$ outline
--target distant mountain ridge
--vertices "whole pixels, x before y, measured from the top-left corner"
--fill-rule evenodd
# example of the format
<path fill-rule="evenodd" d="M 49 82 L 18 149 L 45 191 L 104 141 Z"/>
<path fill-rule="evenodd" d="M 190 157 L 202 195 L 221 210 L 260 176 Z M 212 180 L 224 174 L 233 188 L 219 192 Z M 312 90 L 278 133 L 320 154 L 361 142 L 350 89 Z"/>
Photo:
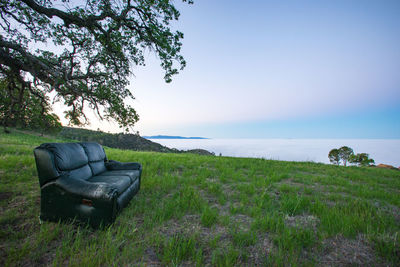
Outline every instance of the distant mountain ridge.
<path fill-rule="evenodd" d="M 150 139 L 208 139 L 210 138 L 200 137 L 189 137 L 175 136 L 161 135 L 158 135 L 154 136 L 142 136 L 143 138 Z"/>
<path fill-rule="evenodd" d="M 79 128 L 63 127 L 62 131 L 58 135 L 58 137 L 70 139 L 79 141 L 88 142 L 86 141 L 96 142 L 109 147 L 122 149 L 126 149 L 140 151 L 151 151 L 169 153 L 190 153 L 202 155 L 214 155 L 214 153 L 208 151 L 203 149 L 180 150 L 173 148 L 169 148 L 160 144 L 147 139 L 140 136 L 136 134 L 126 134 L 120 133 L 114 134 L 91 130 Z"/>

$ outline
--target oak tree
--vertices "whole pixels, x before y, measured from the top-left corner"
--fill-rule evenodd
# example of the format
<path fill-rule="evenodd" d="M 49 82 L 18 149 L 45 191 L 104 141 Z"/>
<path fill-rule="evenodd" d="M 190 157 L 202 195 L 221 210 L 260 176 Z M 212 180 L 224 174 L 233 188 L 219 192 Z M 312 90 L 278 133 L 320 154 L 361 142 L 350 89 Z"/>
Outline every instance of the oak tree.
<path fill-rule="evenodd" d="M 161 61 L 161 66 L 165 71 L 164 81 L 170 82 L 173 75 L 185 67 L 186 62 L 180 53 L 183 35 L 181 32 L 172 30 L 170 23 L 179 18 L 180 14 L 171 0 L 90 0 L 83 1 L 55 0 L 0 0 L 0 77 L 10 85 L 18 84 L 18 88 L 9 88 L 12 93 L 27 91 L 45 106 L 49 105 L 49 95 L 57 101 L 62 101 L 68 108 L 65 115 L 75 125 L 87 123 L 86 108 L 94 110 L 99 117 L 114 120 L 122 127 L 132 127 L 139 118 L 134 108 L 127 101 L 134 98 L 132 94 L 127 88 L 132 71 L 132 65 L 145 65 L 145 51 L 153 51 Z M 2 124 L 7 125 L 11 118 L 8 110 Z M 21 97 L 13 99 L 23 105 L 25 93 L 21 93 Z M 191 4 L 190 0 L 182 0 Z"/>

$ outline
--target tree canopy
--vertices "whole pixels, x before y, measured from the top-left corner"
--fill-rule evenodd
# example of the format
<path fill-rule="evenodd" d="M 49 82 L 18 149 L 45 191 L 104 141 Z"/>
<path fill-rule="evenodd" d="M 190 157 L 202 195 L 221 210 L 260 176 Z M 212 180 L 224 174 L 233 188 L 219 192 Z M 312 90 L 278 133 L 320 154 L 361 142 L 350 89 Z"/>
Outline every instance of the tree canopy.
<path fill-rule="evenodd" d="M 369 154 L 365 153 L 358 153 L 356 154 L 351 156 L 350 160 L 349 161 L 354 164 L 356 164 L 359 166 L 369 166 L 375 163 L 374 159 L 370 158 L 369 159 Z"/>
<path fill-rule="evenodd" d="M 154 51 L 161 62 L 161 66 L 165 71 L 164 81 L 170 82 L 172 76 L 185 67 L 186 62 L 180 53 L 183 35 L 180 31 L 172 31 L 170 22 L 178 19 L 180 14 L 170 0 L 89 0 L 85 1 L 25 0 L 0 0 L 0 78 L 6 81 L 9 85 L 18 84 L 18 90 L 27 91 L 45 106 L 49 104 L 48 95 L 55 96 L 55 100 L 63 102 L 68 108 L 66 116 L 72 124 L 77 125 L 89 122 L 84 112 L 86 107 L 94 110 L 100 118 L 113 119 L 122 127 L 132 127 L 139 118 L 134 108 L 127 101 L 134 98 L 132 94 L 127 88 L 132 71 L 132 65 L 145 65 L 145 51 Z M 13 101 L 25 101 L 23 97 Z M 6 116 L 4 123 L 11 118 Z M 191 4 L 190 0 L 182 0 Z"/>
<path fill-rule="evenodd" d="M 339 156 L 343 162 L 343 165 L 346 166 L 349 161 L 354 153 L 353 149 L 349 147 L 345 146 L 343 146 L 337 151 L 339 152 Z"/>
<path fill-rule="evenodd" d="M 369 154 L 365 153 L 360 153 L 354 154 L 354 152 L 352 148 L 345 146 L 343 146 L 338 149 L 334 148 L 329 152 L 328 157 L 331 163 L 338 165 L 339 165 L 342 160 L 344 166 L 346 166 L 347 162 L 358 165 L 359 166 L 370 166 L 374 164 L 376 162 L 371 158 L 369 158 Z"/>
<path fill-rule="evenodd" d="M 31 90 L 26 90 L 18 83 L 11 84 L 4 80 L 0 80 L 0 124 L 5 125 L 6 119 L 8 126 L 27 128 L 42 132 L 55 133 L 61 130 L 62 126 L 57 115 L 51 112 L 51 108 L 48 104 L 48 98 L 43 93 L 43 92 L 35 88 L 31 88 Z M 46 101 L 41 101 L 42 98 Z M 21 99 L 24 101 L 19 101 Z"/>
<path fill-rule="evenodd" d="M 328 157 L 331 163 L 338 165 L 340 164 L 340 160 L 339 151 L 338 149 L 333 149 L 329 152 Z"/>

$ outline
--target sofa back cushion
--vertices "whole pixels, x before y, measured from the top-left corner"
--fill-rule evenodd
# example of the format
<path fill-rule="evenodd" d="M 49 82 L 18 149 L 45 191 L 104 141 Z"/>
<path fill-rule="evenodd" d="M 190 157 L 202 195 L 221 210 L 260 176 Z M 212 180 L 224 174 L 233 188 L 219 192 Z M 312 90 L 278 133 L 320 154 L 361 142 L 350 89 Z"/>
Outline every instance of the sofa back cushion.
<path fill-rule="evenodd" d="M 86 142 L 84 143 L 80 143 L 84 149 L 88 158 L 89 165 L 91 169 L 94 176 L 106 171 L 105 163 L 104 163 L 106 159 L 106 155 L 103 148 L 100 144 L 91 142 Z"/>
<path fill-rule="evenodd" d="M 34 152 L 35 160 L 39 178 L 39 182 L 40 186 L 42 186 L 48 182 L 55 179 L 60 176 L 59 170 L 55 167 L 54 156 L 55 155 L 48 150 L 42 147 L 43 145 L 42 146 L 35 148 Z"/>
<path fill-rule="evenodd" d="M 85 180 L 91 177 L 92 175 L 90 168 L 88 165 L 88 158 L 82 146 L 78 143 L 49 143 L 43 144 L 40 147 L 45 149 L 52 153 L 53 155 L 55 167 L 61 175 L 69 174 L 71 178 L 79 179 L 83 179 Z"/>
<path fill-rule="evenodd" d="M 88 178 L 92 177 L 92 173 L 91 169 L 88 164 L 87 164 L 83 166 L 69 171 L 69 176 L 70 178 L 81 179 L 87 180 Z"/>

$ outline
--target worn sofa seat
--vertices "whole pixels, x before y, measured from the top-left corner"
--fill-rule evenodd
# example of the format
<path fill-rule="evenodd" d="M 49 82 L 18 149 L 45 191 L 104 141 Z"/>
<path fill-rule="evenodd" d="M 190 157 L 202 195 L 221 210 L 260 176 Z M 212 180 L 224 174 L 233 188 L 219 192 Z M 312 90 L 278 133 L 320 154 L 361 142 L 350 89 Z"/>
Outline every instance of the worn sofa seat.
<path fill-rule="evenodd" d="M 137 170 L 119 170 L 117 171 L 106 171 L 100 174 L 102 176 L 126 176 L 130 178 L 132 183 L 138 179 L 140 175 L 140 172 Z"/>
<path fill-rule="evenodd" d="M 128 188 L 132 183 L 132 179 L 128 176 L 121 175 L 115 176 L 108 176 L 98 175 L 92 177 L 87 180 L 87 182 L 92 183 L 103 183 L 107 184 L 116 189 L 119 195 L 121 194 L 128 189 Z"/>
<path fill-rule="evenodd" d="M 36 148 L 34 152 L 41 190 L 41 219 L 54 221 L 75 219 L 88 222 L 95 227 L 112 223 L 115 219 L 117 214 L 127 205 L 140 188 L 142 166 L 138 163 L 124 163 L 108 160 L 102 146 L 96 143 L 46 143 Z"/>

